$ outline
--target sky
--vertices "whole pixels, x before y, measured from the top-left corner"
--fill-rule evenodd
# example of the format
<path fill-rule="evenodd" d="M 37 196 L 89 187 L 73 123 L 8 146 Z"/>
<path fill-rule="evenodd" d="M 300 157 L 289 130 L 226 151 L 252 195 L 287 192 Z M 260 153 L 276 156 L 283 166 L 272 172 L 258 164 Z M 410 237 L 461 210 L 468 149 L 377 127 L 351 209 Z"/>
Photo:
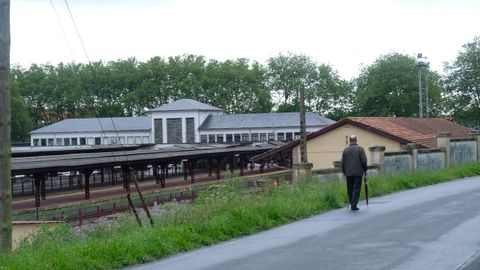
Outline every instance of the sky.
<path fill-rule="evenodd" d="M 396 52 L 413 56 L 421 53 L 428 58 L 432 69 L 442 73 L 445 62 L 452 62 L 464 45 L 480 35 L 480 1 L 474 0 L 155 0 L 67 0 L 85 48 L 84 52 L 64 0 L 11 0 L 11 63 L 27 67 L 33 64 L 56 64 L 63 62 L 112 61 L 134 57 L 143 62 L 155 56 L 167 57 L 188 54 L 202 55 L 209 59 L 223 60 L 245 58 L 265 64 L 268 58 L 290 53 L 308 55 L 318 63 L 330 64 L 345 79 L 350 79 L 358 75 L 362 68 L 371 64 L 381 55 Z"/>

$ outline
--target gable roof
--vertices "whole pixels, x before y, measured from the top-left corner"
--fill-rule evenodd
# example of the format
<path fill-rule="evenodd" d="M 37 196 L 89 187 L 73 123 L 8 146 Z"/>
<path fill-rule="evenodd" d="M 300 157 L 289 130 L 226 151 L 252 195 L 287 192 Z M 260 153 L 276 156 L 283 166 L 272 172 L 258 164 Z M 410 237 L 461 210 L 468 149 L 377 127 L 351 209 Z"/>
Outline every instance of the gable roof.
<path fill-rule="evenodd" d="M 299 127 L 299 122 L 300 116 L 298 112 L 290 112 L 288 113 L 260 113 L 242 114 L 220 115 L 209 115 L 198 129 L 200 130 L 223 129 L 256 128 L 269 128 L 292 127 Z M 307 126 L 323 127 L 334 123 L 334 121 L 311 112 L 306 112 L 306 122 Z"/>
<path fill-rule="evenodd" d="M 203 103 L 190 99 L 180 99 L 153 109 L 148 112 L 150 112 L 174 111 L 223 111 L 222 109 Z"/>
<path fill-rule="evenodd" d="M 450 132 L 452 140 L 453 139 L 469 138 L 471 130 L 454 122 L 439 118 L 407 118 L 385 117 L 360 117 L 356 118 L 350 118 L 351 121 L 369 127 L 371 127 L 373 132 L 381 133 L 382 132 L 393 136 L 416 144 L 422 148 L 437 148 L 437 134 L 440 132 Z"/>
<path fill-rule="evenodd" d="M 445 119 L 437 118 L 407 118 L 385 117 L 353 117 L 349 118 L 345 118 L 320 130 L 307 135 L 307 141 L 344 125 L 349 124 L 369 131 L 398 142 L 402 144 L 415 143 L 420 148 L 437 148 L 437 136 L 438 132 L 451 132 L 451 139 L 456 139 L 469 138 L 471 131 L 470 129 Z M 257 161 L 270 157 L 276 154 L 292 148 L 299 144 L 300 140 L 295 140 L 287 144 L 254 157 L 252 160 Z"/>
<path fill-rule="evenodd" d="M 60 133 L 65 132 L 84 132 L 127 131 L 147 131 L 151 130 L 151 118 L 147 116 L 140 117 L 123 117 L 101 118 L 78 118 L 66 119 L 44 127 L 31 131 L 30 134 Z"/>

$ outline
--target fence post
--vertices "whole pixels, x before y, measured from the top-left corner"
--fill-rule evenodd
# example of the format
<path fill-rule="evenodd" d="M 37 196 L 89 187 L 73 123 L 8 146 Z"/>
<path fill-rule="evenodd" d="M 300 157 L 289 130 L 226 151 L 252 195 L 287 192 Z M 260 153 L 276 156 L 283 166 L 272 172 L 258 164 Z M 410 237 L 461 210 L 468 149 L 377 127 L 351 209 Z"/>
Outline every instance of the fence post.
<path fill-rule="evenodd" d="M 477 161 L 480 161 L 480 130 L 475 130 L 471 131 L 471 133 L 472 137 L 476 139 L 477 151 Z"/>
<path fill-rule="evenodd" d="M 412 171 L 417 171 L 418 169 L 418 152 L 417 145 L 413 143 L 410 143 L 406 145 L 406 150 L 407 150 L 411 153 L 412 161 Z"/>
<path fill-rule="evenodd" d="M 382 175 L 384 174 L 385 170 L 384 155 L 385 157 L 385 146 L 371 146 L 373 147 L 369 147 L 370 155 L 371 156 L 370 160 L 370 164 L 371 164 L 378 167 L 379 169 L 379 174 Z"/>
<path fill-rule="evenodd" d="M 451 161 L 450 158 L 450 149 L 451 133 L 449 132 L 438 132 L 437 137 L 437 147 L 443 150 L 444 152 L 445 168 L 451 167 L 450 166 Z"/>
<path fill-rule="evenodd" d="M 346 179 L 345 175 L 343 174 L 342 167 L 342 161 L 340 160 L 336 161 L 333 161 L 333 165 L 335 169 L 340 171 L 340 176 L 341 174 L 340 180 L 341 180 L 345 181 Z"/>

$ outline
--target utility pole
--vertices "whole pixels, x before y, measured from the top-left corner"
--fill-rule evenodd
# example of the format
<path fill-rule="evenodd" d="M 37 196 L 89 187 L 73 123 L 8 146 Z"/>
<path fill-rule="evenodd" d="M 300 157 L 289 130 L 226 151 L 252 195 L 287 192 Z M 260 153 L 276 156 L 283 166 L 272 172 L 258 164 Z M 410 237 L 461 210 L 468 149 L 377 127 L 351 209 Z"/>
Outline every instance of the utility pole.
<path fill-rule="evenodd" d="M 12 195 L 11 192 L 11 166 L 10 162 L 11 150 L 11 132 L 10 122 L 11 116 L 9 78 L 10 68 L 10 0 L 0 0 L 0 252 L 11 252 L 12 244 L 12 229 L 11 206 Z"/>
<path fill-rule="evenodd" d="M 423 109 L 422 92 L 422 87 L 421 70 L 421 66 L 419 63 L 418 68 L 418 76 L 419 98 L 419 118 L 423 118 Z M 418 56 L 421 57 L 421 56 L 422 55 Z"/>
<path fill-rule="evenodd" d="M 304 87 L 305 86 L 301 85 L 299 90 L 300 108 L 300 145 L 301 163 L 304 164 L 308 162 L 307 154 L 306 123 L 305 115 L 304 92 Z"/>
<path fill-rule="evenodd" d="M 294 164 L 293 177 L 294 181 L 297 180 L 301 180 L 309 177 L 311 173 L 312 164 L 308 163 L 307 154 L 307 141 L 305 109 L 304 92 L 304 86 L 302 82 L 299 87 L 299 91 L 300 123 L 300 162 Z"/>
<path fill-rule="evenodd" d="M 429 62 L 426 57 L 424 57 L 420 52 L 417 56 L 416 62 L 418 69 L 418 83 L 419 93 L 418 91 L 419 97 L 419 118 L 423 118 L 424 114 L 423 113 L 423 101 L 422 74 L 422 69 L 426 70 L 425 71 L 425 92 L 426 90 L 425 97 L 425 115 L 428 119 L 429 115 L 429 111 L 430 109 L 429 98 L 428 77 L 428 72 Z"/>

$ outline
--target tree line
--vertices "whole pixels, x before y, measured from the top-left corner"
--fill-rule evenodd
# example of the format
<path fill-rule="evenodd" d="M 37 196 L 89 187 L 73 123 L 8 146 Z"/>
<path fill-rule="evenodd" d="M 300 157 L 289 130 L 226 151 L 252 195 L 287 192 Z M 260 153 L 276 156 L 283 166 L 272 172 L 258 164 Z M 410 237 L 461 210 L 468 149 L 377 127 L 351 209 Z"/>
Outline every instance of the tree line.
<path fill-rule="evenodd" d="M 143 63 L 134 58 L 109 62 L 96 62 L 87 64 L 75 63 L 52 65 L 33 65 L 28 68 L 14 66 L 11 70 L 12 126 L 12 141 L 28 141 L 28 132 L 35 128 L 69 118 L 127 116 L 144 115 L 148 110 L 181 98 L 190 98 L 222 108 L 228 113 L 241 113 L 298 111 L 298 88 L 305 88 L 306 109 L 336 120 L 348 116 L 383 116 L 414 117 L 418 115 L 418 70 L 414 57 L 397 53 L 379 56 L 373 64 L 362 69 L 358 77 L 348 81 L 341 78 L 336 70 L 330 65 L 318 63 L 308 56 L 293 54 L 280 55 L 270 58 L 264 65 L 244 59 L 218 61 L 195 55 L 188 55 L 165 58 L 154 57 Z M 430 116 L 451 116 L 456 121 L 469 126 L 480 126 L 480 38 L 475 38 L 472 42 L 465 44 L 454 62 L 446 66 L 447 75 L 442 76 L 434 71 L 428 70 L 431 109 Z"/>

